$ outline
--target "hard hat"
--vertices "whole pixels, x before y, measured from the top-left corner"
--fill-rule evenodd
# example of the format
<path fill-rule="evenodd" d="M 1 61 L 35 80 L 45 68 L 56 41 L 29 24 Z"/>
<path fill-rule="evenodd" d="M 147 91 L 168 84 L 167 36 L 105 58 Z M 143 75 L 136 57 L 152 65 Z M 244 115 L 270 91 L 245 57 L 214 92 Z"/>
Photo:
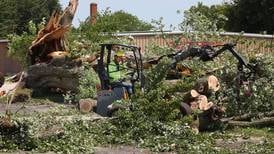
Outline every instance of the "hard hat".
<path fill-rule="evenodd" d="M 134 37 L 130 35 L 128 38 L 128 39 L 133 41 L 134 39 Z"/>
<path fill-rule="evenodd" d="M 120 50 L 116 51 L 115 54 L 117 56 L 122 56 L 120 57 L 124 56 L 125 56 L 125 55 L 124 51 Z"/>

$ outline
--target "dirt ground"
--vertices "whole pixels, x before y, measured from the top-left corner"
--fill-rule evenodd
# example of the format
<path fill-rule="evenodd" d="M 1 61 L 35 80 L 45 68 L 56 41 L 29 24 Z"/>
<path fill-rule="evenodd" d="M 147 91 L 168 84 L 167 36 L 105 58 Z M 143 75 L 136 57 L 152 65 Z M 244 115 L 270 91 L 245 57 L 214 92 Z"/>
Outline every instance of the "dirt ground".
<path fill-rule="evenodd" d="M 250 153 L 250 147 L 257 147 L 254 151 L 256 153 L 260 153 L 260 150 L 264 149 L 265 143 L 273 147 L 273 153 L 274 151 L 274 134 L 273 127 L 270 132 L 268 129 L 238 129 L 226 132 L 225 135 L 230 137 L 224 138 L 221 136 L 215 140 L 215 149 L 228 149 L 233 152 L 238 153 Z M 65 107 L 65 109 L 74 108 L 75 110 L 76 105 L 65 104 L 65 105 L 47 100 L 44 102 L 37 103 L 36 100 L 32 102 L 18 103 L 11 104 L 10 109 L 11 113 L 18 113 L 21 115 L 27 115 L 25 116 L 31 115 L 36 112 L 41 113 L 45 113 L 59 106 Z M 109 146 L 93 147 L 96 154 L 148 154 L 153 153 L 148 149 L 141 149 L 133 146 L 111 145 Z M 102 117 L 94 113 L 86 115 L 68 115 L 56 117 L 56 119 L 60 118 L 63 120 L 71 120 L 71 118 L 76 118 L 87 120 L 94 120 L 102 118 Z M 6 114 L 6 104 L 0 101 L 0 115 Z M 13 153 L 23 154 L 30 153 L 24 151 L 18 151 Z M 54 152 L 46 152 L 50 154 Z M 165 154 L 172 154 L 170 153 L 162 153 Z"/>

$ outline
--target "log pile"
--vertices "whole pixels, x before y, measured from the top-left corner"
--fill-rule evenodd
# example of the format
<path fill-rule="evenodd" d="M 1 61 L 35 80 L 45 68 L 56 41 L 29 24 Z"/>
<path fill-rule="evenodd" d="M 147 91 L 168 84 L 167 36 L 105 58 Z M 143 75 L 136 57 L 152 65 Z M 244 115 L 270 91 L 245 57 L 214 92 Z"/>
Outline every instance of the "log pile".
<path fill-rule="evenodd" d="M 212 94 L 220 89 L 220 84 L 218 80 L 215 76 L 211 75 L 210 76 L 204 77 L 198 80 L 192 90 L 184 94 L 183 101 L 180 106 L 180 110 L 183 115 L 190 115 L 194 113 L 198 113 L 195 118 L 196 120 L 190 125 L 195 131 L 199 130 L 200 131 L 211 129 L 211 125 L 227 124 L 230 127 L 261 127 L 274 126 L 274 111 L 270 112 L 258 113 L 251 113 L 227 118 L 223 118 L 224 108 L 218 106 L 212 102 L 208 100 Z"/>
<path fill-rule="evenodd" d="M 221 119 L 224 112 L 224 110 L 220 107 L 219 107 L 212 102 L 208 101 L 208 99 L 212 93 L 218 91 L 220 88 L 220 84 L 218 80 L 215 76 L 211 75 L 202 78 L 198 80 L 197 81 L 193 89 L 188 92 L 184 94 L 183 101 L 180 106 L 180 110 L 183 115 L 189 115 L 193 113 L 199 112 L 197 119 L 199 124 L 194 126 L 196 127 L 200 130 L 202 130 L 207 129 L 207 128 L 210 124 L 215 122 Z"/>

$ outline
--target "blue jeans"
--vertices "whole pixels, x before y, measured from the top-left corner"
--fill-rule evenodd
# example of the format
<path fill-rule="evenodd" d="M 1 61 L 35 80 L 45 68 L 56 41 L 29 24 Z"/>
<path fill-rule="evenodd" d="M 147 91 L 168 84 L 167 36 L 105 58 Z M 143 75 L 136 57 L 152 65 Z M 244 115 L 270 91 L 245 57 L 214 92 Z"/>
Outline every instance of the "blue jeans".
<path fill-rule="evenodd" d="M 117 87 L 125 87 L 129 95 L 130 96 L 133 92 L 133 88 L 131 83 L 127 82 L 114 82 L 112 83 L 111 84 L 112 88 Z"/>

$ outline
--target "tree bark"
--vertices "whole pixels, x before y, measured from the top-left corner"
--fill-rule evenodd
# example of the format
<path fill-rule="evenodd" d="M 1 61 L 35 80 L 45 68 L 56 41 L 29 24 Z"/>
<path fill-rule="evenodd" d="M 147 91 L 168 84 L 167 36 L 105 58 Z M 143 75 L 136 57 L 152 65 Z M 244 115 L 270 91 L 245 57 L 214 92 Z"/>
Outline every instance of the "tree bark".
<path fill-rule="evenodd" d="M 63 14 L 62 15 L 60 24 L 63 26 L 66 26 L 71 24 L 77 9 L 78 5 L 78 0 L 70 0 L 68 7 L 65 9 Z"/>
<path fill-rule="evenodd" d="M 33 65 L 28 68 L 26 79 L 26 86 L 29 88 L 35 89 L 46 88 L 58 88 L 64 91 L 69 91 L 76 92 L 79 82 L 79 74 L 80 68 L 76 67 L 70 68 L 66 68 L 66 66 L 55 66 L 43 63 L 39 64 Z"/>
<path fill-rule="evenodd" d="M 252 113 L 246 114 L 239 116 L 233 117 L 233 120 L 238 121 L 244 121 L 252 119 L 250 118 L 259 117 L 269 117 L 274 116 L 274 111 L 272 111 L 270 112 L 256 113 Z"/>

